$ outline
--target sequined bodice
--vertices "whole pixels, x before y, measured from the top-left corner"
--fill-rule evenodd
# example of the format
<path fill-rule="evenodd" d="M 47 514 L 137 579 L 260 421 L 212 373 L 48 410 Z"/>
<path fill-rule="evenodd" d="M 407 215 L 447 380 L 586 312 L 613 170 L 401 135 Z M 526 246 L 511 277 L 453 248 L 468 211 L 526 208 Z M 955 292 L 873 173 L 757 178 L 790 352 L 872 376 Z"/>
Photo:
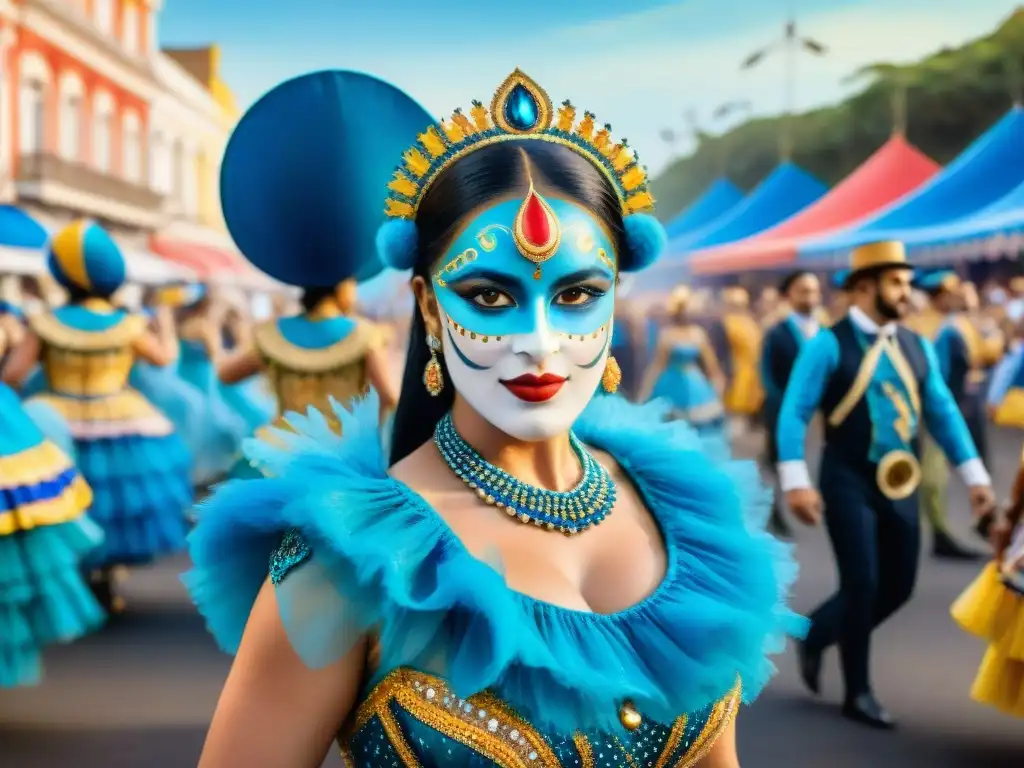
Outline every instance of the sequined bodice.
<path fill-rule="evenodd" d="M 43 315 L 32 319 L 31 325 L 42 341 L 40 361 L 50 389 L 54 393 L 79 397 L 100 397 L 118 394 L 127 388 L 128 378 L 136 358 L 132 344 L 144 333 L 145 322 L 141 317 L 127 316 L 120 322 L 102 330 L 88 330 L 66 325 L 53 315 Z"/>
<path fill-rule="evenodd" d="M 706 755 L 737 713 L 740 696 L 738 688 L 713 706 L 665 725 L 642 719 L 635 730 L 609 734 L 579 732 L 571 737 L 549 737 L 519 716 L 497 696 L 488 692 L 460 700 L 437 678 L 402 668 L 386 676 L 361 702 L 351 722 L 338 739 L 344 763 L 351 768 L 456 768 L 460 766 L 516 768 L 531 766 L 553 768 L 574 766 L 586 768 L 683 768 L 695 765 Z"/>
<path fill-rule="evenodd" d="M 293 410 L 302 413 L 312 406 L 327 416 L 332 413 L 331 398 L 343 404 L 366 393 L 368 386 L 365 357 L 377 337 L 375 331 L 366 324 L 358 323 L 348 335 L 331 345 L 318 348 L 301 347 L 286 340 L 275 323 L 271 322 L 257 327 L 255 335 L 257 348 L 266 363 L 268 380 L 278 402 L 279 415 Z"/>

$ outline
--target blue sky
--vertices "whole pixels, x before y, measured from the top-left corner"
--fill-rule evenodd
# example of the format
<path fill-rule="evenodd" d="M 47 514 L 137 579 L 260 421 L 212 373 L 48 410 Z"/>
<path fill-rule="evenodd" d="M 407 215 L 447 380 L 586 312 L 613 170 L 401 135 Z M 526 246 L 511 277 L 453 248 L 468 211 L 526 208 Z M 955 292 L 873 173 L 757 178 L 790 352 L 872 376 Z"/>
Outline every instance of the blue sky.
<path fill-rule="evenodd" d="M 749 101 L 755 113 L 776 113 L 784 108 L 783 56 L 770 57 L 754 71 L 741 74 L 737 64 L 751 51 L 779 37 L 790 8 L 804 32 L 829 45 L 829 54 L 821 59 L 805 57 L 799 64 L 794 106 L 801 110 L 842 97 L 844 76 L 869 62 L 912 60 L 944 45 L 955 45 L 992 29 L 1018 5 L 1019 0 L 679 0 L 631 0 L 630 4 L 571 0 L 475 0 L 250 0 L 240 4 L 196 0 L 167 0 L 158 25 L 161 44 L 174 47 L 218 42 L 223 50 L 223 75 L 244 107 L 278 82 L 303 72 L 332 67 L 368 71 L 398 84 L 439 117 L 475 98 L 485 101 L 508 72 L 518 65 L 541 83 L 557 103 L 568 97 L 628 138 L 654 172 L 687 144 L 672 146 L 660 139 L 661 130 L 669 126 L 685 134 L 683 114 L 692 109 L 707 129 L 721 129 L 709 117 L 718 104 L 737 99 Z"/>

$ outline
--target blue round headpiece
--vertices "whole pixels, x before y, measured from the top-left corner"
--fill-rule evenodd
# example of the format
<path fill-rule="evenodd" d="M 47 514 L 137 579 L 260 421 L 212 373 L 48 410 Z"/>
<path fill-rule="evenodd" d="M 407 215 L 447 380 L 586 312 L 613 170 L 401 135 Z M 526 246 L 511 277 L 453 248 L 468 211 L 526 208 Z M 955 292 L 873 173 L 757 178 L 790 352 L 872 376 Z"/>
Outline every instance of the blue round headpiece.
<path fill-rule="evenodd" d="M 947 269 L 942 269 L 920 274 L 914 282 L 916 287 L 934 296 L 944 291 L 948 291 L 952 292 L 957 290 L 961 284 L 960 278 L 955 271 Z"/>
<path fill-rule="evenodd" d="M 234 241 L 246 258 L 262 271 L 281 282 L 301 287 L 327 287 L 349 278 L 365 281 L 384 268 L 376 254 L 375 235 L 385 220 L 384 200 L 396 161 L 424 128 L 434 122 L 424 109 L 401 90 L 372 76 L 349 71 L 332 70 L 306 74 L 277 86 L 258 100 L 243 116 L 228 142 L 221 169 L 221 202 L 226 222 Z"/>
<path fill-rule="evenodd" d="M 59 231 L 51 238 L 48 249 L 48 266 L 55 280 L 65 288 L 71 290 L 77 289 L 92 295 L 107 296 L 112 294 L 124 283 L 126 276 L 126 263 L 120 248 L 110 235 L 95 221 L 85 219 L 72 222 Z"/>

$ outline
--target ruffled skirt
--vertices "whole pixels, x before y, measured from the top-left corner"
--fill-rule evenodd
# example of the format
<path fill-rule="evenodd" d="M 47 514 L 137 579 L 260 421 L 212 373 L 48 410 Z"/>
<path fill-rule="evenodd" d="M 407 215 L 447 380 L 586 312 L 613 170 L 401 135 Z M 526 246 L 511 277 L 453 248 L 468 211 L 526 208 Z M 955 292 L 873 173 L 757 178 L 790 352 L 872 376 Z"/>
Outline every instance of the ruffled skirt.
<path fill-rule="evenodd" d="M 104 622 L 104 613 L 83 579 L 80 568 L 83 558 L 100 545 L 103 533 L 82 514 L 91 502 L 91 491 L 65 454 L 44 436 L 10 390 L 0 384 L 0 689 L 38 683 L 42 669 L 41 652 L 46 645 L 72 641 L 96 629 Z"/>
<path fill-rule="evenodd" d="M 1024 597 L 1004 585 L 1000 578 L 999 570 L 994 562 L 986 566 L 982 573 L 954 603 L 951 610 L 952 616 L 964 630 L 987 641 L 988 648 L 971 690 L 971 697 L 977 701 L 994 707 L 1007 714 L 1024 718 Z"/>
<path fill-rule="evenodd" d="M 724 408 L 712 384 L 696 365 L 672 366 L 667 368 L 656 383 L 652 397 L 665 399 L 672 404 L 674 415 L 687 421 L 701 433 L 724 434 Z"/>
<path fill-rule="evenodd" d="M 52 406 L 69 424 L 77 453 L 79 470 L 92 489 L 94 497 L 89 513 L 91 518 L 104 532 L 104 544 L 88 560 L 87 565 L 94 568 L 120 564 L 141 564 L 184 549 L 188 526 L 185 514 L 193 499 L 191 478 L 192 456 L 170 421 L 137 392 L 128 389 L 118 394 L 85 400 L 55 393 L 42 394 L 38 399 Z"/>
<path fill-rule="evenodd" d="M 202 401 L 201 413 L 202 431 L 196 442 L 194 482 L 198 485 L 203 485 L 216 481 L 230 470 L 240 453 L 242 440 L 251 435 L 252 431 L 246 418 L 235 409 L 226 395 L 228 388 L 220 383 L 211 360 L 192 343 L 184 343 L 177 371 L 178 376 L 201 393 Z"/>

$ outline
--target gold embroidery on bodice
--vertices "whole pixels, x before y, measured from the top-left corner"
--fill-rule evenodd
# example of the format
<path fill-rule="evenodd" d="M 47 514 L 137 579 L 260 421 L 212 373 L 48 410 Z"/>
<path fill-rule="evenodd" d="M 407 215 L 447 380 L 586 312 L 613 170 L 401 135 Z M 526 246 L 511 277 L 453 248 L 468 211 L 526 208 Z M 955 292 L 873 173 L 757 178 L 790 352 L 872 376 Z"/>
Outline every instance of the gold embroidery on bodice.
<path fill-rule="evenodd" d="M 30 325 L 42 342 L 40 362 L 51 390 L 57 393 L 85 397 L 97 397 L 116 394 L 125 390 L 136 358 L 133 345 L 146 331 L 146 320 L 140 316 L 127 316 L 117 324 L 103 331 L 84 331 L 64 324 L 51 314 L 41 314 L 30 318 Z"/>
<path fill-rule="evenodd" d="M 421 764 L 396 715 L 396 707 L 417 722 L 458 743 L 502 768 L 559 768 L 563 765 L 549 740 L 496 696 L 487 692 L 460 699 L 438 678 L 409 669 L 398 669 L 388 674 L 361 703 L 339 738 L 341 755 L 345 766 L 360 766 L 349 744 L 353 736 L 376 719 L 401 763 L 408 768 L 417 768 Z M 621 753 L 623 766 L 661 768 L 692 768 L 710 752 L 718 738 L 729 727 L 739 708 L 741 687 L 737 687 L 711 708 L 710 715 L 690 744 L 684 744 L 688 723 L 687 715 L 676 719 L 656 754 L 638 757 L 616 735 L 601 736 L 602 744 L 608 742 Z M 578 732 L 571 740 L 581 768 L 596 768 L 595 745 L 587 735 Z"/>
<path fill-rule="evenodd" d="M 379 334 L 374 326 L 359 320 L 347 336 L 337 343 L 318 349 L 309 349 L 297 346 L 285 339 L 275 320 L 256 326 L 254 337 L 257 350 L 266 363 L 268 379 L 278 401 L 279 425 L 283 414 L 290 411 L 305 413 L 310 406 L 318 409 L 333 425 L 337 426 L 330 403 L 332 398 L 343 405 L 367 392 L 369 386 L 365 358 L 367 354 L 377 343 Z"/>

